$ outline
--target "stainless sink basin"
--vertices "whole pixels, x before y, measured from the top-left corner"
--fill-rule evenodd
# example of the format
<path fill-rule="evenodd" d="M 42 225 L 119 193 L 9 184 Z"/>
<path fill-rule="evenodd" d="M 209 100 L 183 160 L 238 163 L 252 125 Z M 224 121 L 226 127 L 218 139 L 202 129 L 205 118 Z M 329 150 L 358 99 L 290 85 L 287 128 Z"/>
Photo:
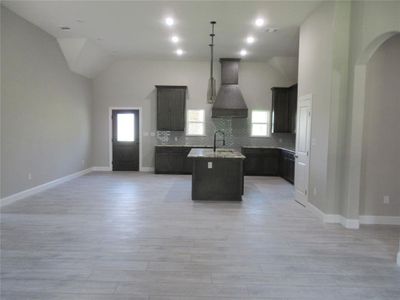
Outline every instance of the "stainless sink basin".
<path fill-rule="evenodd" d="M 235 151 L 232 149 L 216 149 L 216 152 L 223 153 L 232 153 Z"/>

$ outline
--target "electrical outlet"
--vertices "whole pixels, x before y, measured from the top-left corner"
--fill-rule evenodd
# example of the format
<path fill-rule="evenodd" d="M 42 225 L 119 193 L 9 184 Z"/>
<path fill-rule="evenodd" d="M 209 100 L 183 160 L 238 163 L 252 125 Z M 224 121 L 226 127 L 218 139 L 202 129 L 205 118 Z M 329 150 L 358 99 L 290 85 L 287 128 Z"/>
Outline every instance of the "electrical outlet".
<path fill-rule="evenodd" d="M 28 180 L 32 180 L 32 174 L 30 173 L 28 173 Z"/>
<path fill-rule="evenodd" d="M 155 132 L 151 132 L 150 134 L 153 138 L 155 136 Z"/>
<path fill-rule="evenodd" d="M 386 195 L 383 197 L 383 200 L 384 204 L 389 204 L 390 202 L 390 197 Z"/>
<path fill-rule="evenodd" d="M 317 190 L 315 186 L 313 189 L 313 195 L 316 196 L 317 194 Z"/>
<path fill-rule="evenodd" d="M 173 139 L 177 142 L 178 141 L 178 137 L 176 137 Z"/>
<path fill-rule="evenodd" d="M 212 169 L 212 162 L 208 162 L 208 169 Z"/>

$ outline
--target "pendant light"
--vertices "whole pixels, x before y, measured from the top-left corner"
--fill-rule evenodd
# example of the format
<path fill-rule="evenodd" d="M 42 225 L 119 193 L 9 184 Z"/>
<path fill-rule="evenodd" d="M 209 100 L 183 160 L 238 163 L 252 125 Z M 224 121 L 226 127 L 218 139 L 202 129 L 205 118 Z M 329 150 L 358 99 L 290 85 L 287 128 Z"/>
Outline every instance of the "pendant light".
<path fill-rule="evenodd" d="M 214 77 L 213 76 L 213 70 L 214 42 L 214 37 L 215 35 L 214 30 L 214 26 L 216 23 L 215 21 L 211 21 L 210 23 L 212 27 L 212 33 L 210 34 L 211 40 L 211 44 L 209 44 L 210 48 L 211 59 L 210 62 L 210 77 L 208 83 L 207 98 L 207 102 L 211 104 L 215 103 L 216 97 L 216 82 Z"/>

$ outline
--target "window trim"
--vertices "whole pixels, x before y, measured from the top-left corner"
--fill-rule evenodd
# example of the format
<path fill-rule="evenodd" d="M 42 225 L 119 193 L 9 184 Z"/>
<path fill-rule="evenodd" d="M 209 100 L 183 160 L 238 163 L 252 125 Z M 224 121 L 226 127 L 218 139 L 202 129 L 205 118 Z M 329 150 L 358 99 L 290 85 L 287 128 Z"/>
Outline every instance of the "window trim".
<path fill-rule="evenodd" d="M 270 119 L 268 123 L 268 115 L 270 115 L 270 111 L 268 110 L 258 109 L 254 109 L 250 112 L 252 113 L 251 118 L 251 119 L 250 138 L 270 138 L 271 136 L 271 130 L 272 124 Z M 253 112 L 257 112 L 255 111 L 265 112 L 267 115 L 267 122 L 253 122 Z M 266 135 L 253 135 L 253 125 L 266 125 L 267 129 Z M 271 115 L 270 118 L 271 120 Z"/>
<path fill-rule="evenodd" d="M 187 109 L 186 112 L 186 121 L 185 136 L 192 137 L 205 137 L 206 135 L 206 128 L 205 113 L 205 109 Z M 189 113 L 189 111 L 203 111 L 203 114 L 204 118 L 202 122 L 196 121 L 189 121 L 188 115 Z M 189 123 L 202 124 L 203 124 L 203 134 L 192 134 L 188 132 L 189 128 Z"/>

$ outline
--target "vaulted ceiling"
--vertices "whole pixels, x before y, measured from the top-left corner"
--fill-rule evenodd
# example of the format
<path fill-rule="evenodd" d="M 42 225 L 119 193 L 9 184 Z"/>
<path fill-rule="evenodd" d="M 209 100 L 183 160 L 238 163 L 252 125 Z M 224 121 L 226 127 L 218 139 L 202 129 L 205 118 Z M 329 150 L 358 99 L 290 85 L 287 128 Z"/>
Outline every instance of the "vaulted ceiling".
<path fill-rule="evenodd" d="M 113 57 L 159 60 L 183 59 L 188 60 L 208 60 L 209 54 L 210 20 L 216 20 L 215 57 L 238 57 L 241 49 L 248 50 L 245 59 L 255 61 L 265 61 L 276 56 L 297 56 L 298 48 L 299 26 L 310 13 L 319 5 L 321 1 L 175 1 L 3 1 L 3 4 L 16 13 L 59 39 L 60 44 L 69 44 L 67 52 L 75 47 L 75 62 L 83 59 L 78 57 L 83 54 L 77 50 L 85 51 L 85 60 L 91 59 L 90 51 L 96 52 L 96 64 L 105 63 Z M 255 19 L 260 17 L 265 20 L 265 25 L 260 27 L 254 25 Z M 175 23 L 172 27 L 165 24 L 165 17 L 174 17 Z M 177 35 L 181 40 L 175 44 L 171 42 L 172 35 Z M 250 35 L 256 39 L 250 46 L 245 40 Z M 175 52 L 179 48 L 185 52 L 182 56 L 177 56 Z M 96 67 L 92 67 L 87 77 L 96 72 Z M 277 32 L 267 32 L 267 28 L 278 28 Z M 60 30 L 62 26 L 69 27 L 71 30 Z M 83 41 L 83 48 L 77 47 Z"/>

